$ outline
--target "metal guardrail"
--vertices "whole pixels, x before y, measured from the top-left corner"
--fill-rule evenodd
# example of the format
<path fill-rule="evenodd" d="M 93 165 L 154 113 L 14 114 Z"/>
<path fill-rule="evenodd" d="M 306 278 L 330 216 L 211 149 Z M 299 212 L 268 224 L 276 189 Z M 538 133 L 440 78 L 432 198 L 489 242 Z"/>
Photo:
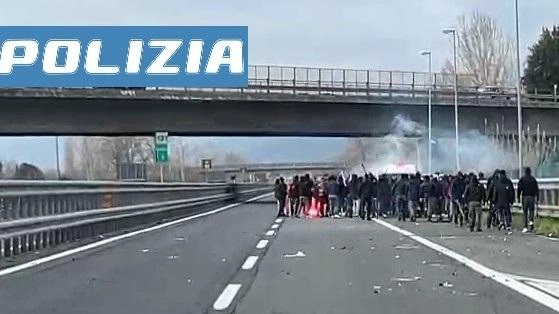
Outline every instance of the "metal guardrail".
<path fill-rule="evenodd" d="M 220 99 L 258 99 L 273 100 L 277 98 L 295 98 L 299 100 L 312 100 L 381 103 L 410 103 L 425 104 L 429 87 L 433 88 L 433 104 L 452 104 L 454 99 L 453 92 L 454 74 L 434 73 L 432 85 L 429 84 L 429 74 L 425 72 L 383 71 L 368 70 L 259 65 L 249 65 L 249 81 L 248 88 L 223 89 L 169 88 L 164 87 L 146 90 L 142 88 L 53 88 L 49 89 L 37 88 L 0 89 L 0 97 L 53 97 L 76 98 L 142 98 L 175 100 Z M 471 75 L 459 75 L 459 104 L 465 105 L 502 106 L 515 105 L 516 89 L 512 87 L 496 87 L 486 88 L 475 85 Z M 528 106 L 541 106 L 556 107 L 559 99 L 556 94 L 530 94 L 523 92 L 523 105 Z"/>
<path fill-rule="evenodd" d="M 36 181 L 0 181 L 0 187 L 4 188 L 0 195 L 0 258 L 17 255 L 24 252 L 37 250 L 67 242 L 90 238 L 112 232 L 124 230 L 174 217 L 179 217 L 203 210 L 204 208 L 232 201 L 236 199 L 242 200 L 271 191 L 271 186 L 266 184 L 209 184 L 122 182 Z"/>

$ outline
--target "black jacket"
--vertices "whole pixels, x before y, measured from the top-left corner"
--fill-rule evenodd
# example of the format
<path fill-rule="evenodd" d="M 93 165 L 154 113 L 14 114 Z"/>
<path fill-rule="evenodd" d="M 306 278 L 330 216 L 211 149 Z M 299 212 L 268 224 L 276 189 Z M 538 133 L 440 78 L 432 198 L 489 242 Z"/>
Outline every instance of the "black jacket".
<path fill-rule="evenodd" d="M 504 178 L 499 181 L 494 183 L 493 192 L 493 200 L 496 206 L 509 206 L 513 204 L 515 197 L 515 192 L 514 187 L 511 180 L 507 178 Z"/>
<path fill-rule="evenodd" d="M 399 179 L 394 185 L 394 195 L 397 196 L 407 196 L 409 187 L 408 182 L 408 181 L 403 179 Z"/>
<path fill-rule="evenodd" d="M 463 178 L 456 178 L 452 183 L 451 190 L 452 194 L 452 198 L 455 200 L 461 200 L 464 194 L 466 186 L 465 182 Z"/>
<path fill-rule="evenodd" d="M 419 198 L 421 198 L 420 184 L 418 179 L 412 179 L 409 181 L 408 188 L 408 194 L 407 196 L 408 200 L 413 201 L 419 201 Z"/>
<path fill-rule="evenodd" d="M 365 180 L 360 186 L 359 191 L 359 195 L 361 199 L 365 199 L 372 198 L 373 196 L 373 188 L 374 190 L 373 182 L 369 180 Z"/>
<path fill-rule="evenodd" d="M 280 199 L 284 199 L 287 195 L 287 185 L 284 183 L 280 183 L 275 186 L 275 196 L 278 200 Z"/>
<path fill-rule="evenodd" d="M 479 202 L 484 205 L 486 198 L 486 192 L 484 187 L 483 184 L 479 183 L 476 184 L 472 183 L 465 188 L 464 195 L 464 197 L 466 202 Z"/>
<path fill-rule="evenodd" d="M 376 196 L 380 199 L 391 199 L 391 188 L 389 183 L 385 180 L 380 180 L 377 186 L 377 192 L 378 196 Z"/>
<path fill-rule="evenodd" d="M 439 184 L 440 183 L 431 181 L 428 186 L 428 196 L 430 197 L 434 197 L 438 198 L 441 197 L 441 193 L 442 189 L 441 189 Z"/>
<path fill-rule="evenodd" d="M 313 184 L 312 180 L 304 180 L 300 182 L 299 187 L 299 195 L 305 197 L 312 197 L 312 192 Z"/>
<path fill-rule="evenodd" d="M 534 196 L 534 197 L 538 196 L 539 192 L 539 187 L 536 179 L 531 175 L 525 175 L 519 180 L 518 185 L 518 197 L 525 196 Z"/>

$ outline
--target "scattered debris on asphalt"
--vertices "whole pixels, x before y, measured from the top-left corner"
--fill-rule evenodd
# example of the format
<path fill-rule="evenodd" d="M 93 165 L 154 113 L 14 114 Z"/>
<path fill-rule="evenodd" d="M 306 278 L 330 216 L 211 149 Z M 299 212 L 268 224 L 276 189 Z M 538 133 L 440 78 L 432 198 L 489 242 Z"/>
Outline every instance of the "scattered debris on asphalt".
<path fill-rule="evenodd" d="M 221 258 L 223 259 L 220 261 L 225 262 L 228 260 L 226 258 Z"/>
<path fill-rule="evenodd" d="M 422 264 L 426 264 L 426 261 L 424 260 L 423 259 Z"/>
<path fill-rule="evenodd" d="M 399 259 L 400 257 L 401 256 L 397 255 L 396 254 L 395 259 Z"/>
<path fill-rule="evenodd" d="M 412 278 L 410 277 L 395 277 L 391 278 L 391 281 L 400 282 L 412 282 L 416 281 L 421 280 L 421 278 L 420 276 L 416 276 Z"/>
<path fill-rule="evenodd" d="M 375 246 L 371 246 L 373 247 L 370 247 L 370 250 L 375 250 Z"/>
<path fill-rule="evenodd" d="M 291 258 L 306 257 L 306 254 L 304 252 L 300 251 L 296 252 L 298 253 L 292 254 L 284 254 L 283 257 L 287 258 Z"/>
<path fill-rule="evenodd" d="M 443 239 L 455 239 L 458 237 L 454 236 L 444 236 L 441 234 L 440 238 Z"/>
<path fill-rule="evenodd" d="M 330 249 L 332 250 L 335 250 L 335 247 L 333 246 L 332 245 Z"/>
<path fill-rule="evenodd" d="M 142 253 L 146 253 L 149 252 L 149 249 L 146 248 L 141 250 Z"/>
<path fill-rule="evenodd" d="M 352 281 L 349 281 L 348 284 L 348 286 L 352 286 Z"/>
<path fill-rule="evenodd" d="M 464 294 L 467 296 L 476 296 L 479 294 L 476 292 L 468 292 Z"/>
<path fill-rule="evenodd" d="M 177 259 L 180 257 L 175 255 L 171 255 L 166 258 L 171 259 Z"/>
<path fill-rule="evenodd" d="M 399 245 L 395 246 L 395 249 L 407 250 L 412 249 L 419 249 L 419 246 L 415 245 L 407 244 L 402 244 L 404 245 Z"/>
<path fill-rule="evenodd" d="M 187 280 L 187 284 L 188 282 L 190 284 L 192 281 L 189 277 Z"/>
<path fill-rule="evenodd" d="M 541 251 L 538 250 L 537 253 L 537 255 L 542 255 Z"/>
<path fill-rule="evenodd" d="M 453 276 L 457 276 L 457 272 L 455 271 L 454 271 L 450 274 Z"/>
<path fill-rule="evenodd" d="M 177 241 L 186 241 L 186 238 L 184 237 L 175 237 L 174 240 Z"/>
<path fill-rule="evenodd" d="M 446 265 L 439 263 L 432 263 L 428 264 L 428 266 L 432 267 L 441 268 L 439 269 L 443 269 L 447 266 Z"/>
<path fill-rule="evenodd" d="M 439 286 L 442 287 L 450 288 L 453 287 L 453 284 L 447 281 L 446 281 L 439 283 Z"/>

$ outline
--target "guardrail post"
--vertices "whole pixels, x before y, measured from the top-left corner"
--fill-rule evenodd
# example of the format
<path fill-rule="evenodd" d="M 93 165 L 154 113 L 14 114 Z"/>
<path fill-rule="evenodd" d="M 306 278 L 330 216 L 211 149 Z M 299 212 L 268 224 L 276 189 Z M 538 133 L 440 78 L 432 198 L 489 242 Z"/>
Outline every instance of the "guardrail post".
<path fill-rule="evenodd" d="M 392 95 L 392 89 L 393 79 L 392 74 L 393 74 L 391 70 L 389 73 L 389 96 L 391 99 Z"/>
<path fill-rule="evenodd" d="M 366 91 L 367 96 L 370 96 L 370 70 L 367 70 L 367 78 L 366 85 L 367 93 Z"/>
<path fill-rule="evenodd" d="M 412 72 L 412 98 L 415 98 L 415 72 Z"/>
<path fill-rule="evenodd" d="M 342 86 L 343 94 L 345 97 L 346 93 L 346 71 L 344 68 L 342 71 Z"/>
<path fill-rule="evenodd" d="M 557 100 L 557 91 L 558 85 L 556 84 L 554 84 L 554 101 L 556 104 Z"/>
<path fill-rule="evenodd" d="M 266 77 L 267 85 L 267 92 L 269 95 L 270 91 L 270 66 L 267 66 L 267 79 Z"/>
<path fill-rule="evenodd" d="M 296 67 L 293 67 L 293 93 L 295 96 L 296 92 Z"/>
<path fill-rule="evenodd" d="M 322 69 L 319 68 L 318 71 L 318 94 L 321 95 L 321 89 L 322 73 Z"/>

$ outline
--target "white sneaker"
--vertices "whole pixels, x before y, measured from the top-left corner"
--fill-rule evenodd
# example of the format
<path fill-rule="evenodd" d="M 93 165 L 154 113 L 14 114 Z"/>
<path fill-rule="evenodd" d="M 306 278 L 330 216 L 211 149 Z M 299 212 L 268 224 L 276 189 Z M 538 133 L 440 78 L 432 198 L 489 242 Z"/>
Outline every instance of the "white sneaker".
<path fill-rule="evenodd" d="M 340 218 L 340 215 L 336 214 L 335 213 L 334 218 Z"/>
<path fill-rule="evenodd" d="M 523 228 L 522 233 L 527 233 L 528 231 L 528 229 L 527 228 Z"/>

